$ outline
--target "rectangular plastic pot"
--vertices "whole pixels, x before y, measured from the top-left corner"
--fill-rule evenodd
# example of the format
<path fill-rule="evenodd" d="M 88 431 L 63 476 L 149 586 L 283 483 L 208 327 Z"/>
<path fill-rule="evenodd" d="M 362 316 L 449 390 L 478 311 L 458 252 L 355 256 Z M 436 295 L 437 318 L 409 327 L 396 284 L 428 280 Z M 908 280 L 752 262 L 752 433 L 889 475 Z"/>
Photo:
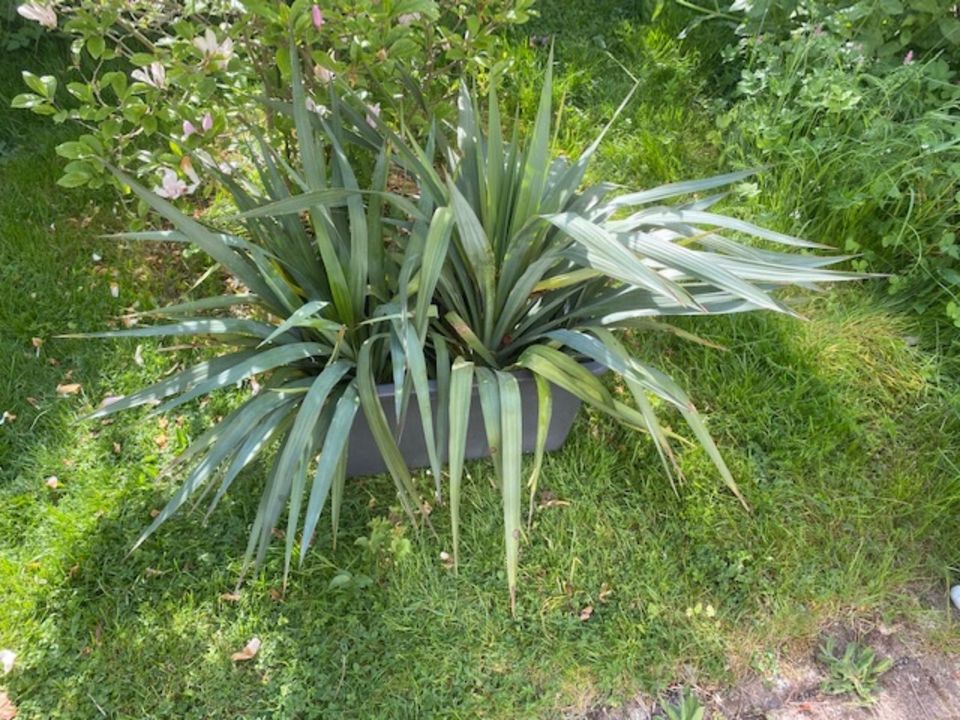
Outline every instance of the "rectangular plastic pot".
<path fill-rule="evenodd" d="M 362 411 L 357 416 L 350 434 L 347 473 L 349 478 L 382 473 L 387 469 Z M 553 403 L 551 420 L 546 445 L 547 452 L 557 450 L 563 445 L 577 415 L 581 402 L 578 398 L 555 385 L 551 385 Z M 424 440 L 419 410 L 414 396 L 409 401 L 402 434 L 397 442 L 409 469 L 429 466 L 429 458 Z M 533 376 L 527 370 L 514 373 L 520 388 L 522 413 L 523 449 L 525 453 L 533 452 L 536 446 L 538 401 L 536 386 Z M 471 459 L 490 457 L 477 387 L 474 385 L 471 402 L 466 443 L 466 458 Z M 379 397 L 388 421 L 396 437 L 394 384 L 384 384 L 377 387 Z M 590 362 L 582 364 L 595 375 L 600 375 L 606 369 L 598 363 Z M 435 422 L 437 415 L 436 385 L 431 381 L 431 401 Z"/>

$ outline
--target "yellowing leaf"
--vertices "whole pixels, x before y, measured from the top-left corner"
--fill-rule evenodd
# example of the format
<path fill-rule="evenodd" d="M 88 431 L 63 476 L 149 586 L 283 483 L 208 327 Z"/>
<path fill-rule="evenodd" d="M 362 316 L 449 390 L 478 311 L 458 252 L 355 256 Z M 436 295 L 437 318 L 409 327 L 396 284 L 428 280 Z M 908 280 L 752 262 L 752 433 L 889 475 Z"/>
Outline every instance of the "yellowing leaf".
<path fill-rule="evenodd" d="M 261 646 L 261 640 L 257 637 L 253 637 L 242 650 L 231 655 L 231 660 L 236 661 L 246 661 L 254 658 L 257 654 Z"/>

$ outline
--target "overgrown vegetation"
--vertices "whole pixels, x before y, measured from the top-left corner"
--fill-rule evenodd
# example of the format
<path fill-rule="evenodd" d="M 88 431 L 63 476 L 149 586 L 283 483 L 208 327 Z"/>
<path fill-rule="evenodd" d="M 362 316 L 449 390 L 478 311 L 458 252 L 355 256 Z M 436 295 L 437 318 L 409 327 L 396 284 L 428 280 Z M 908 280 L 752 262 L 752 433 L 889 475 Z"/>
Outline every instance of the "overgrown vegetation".
<path fill-rule="evenodd" d="M 22 55 L 0 59 L 0 265 L 2 269 L 0 412 L 17 416 L 0 424 L 0 647 L 17 651 L 15 668 L 0 681 L 24 718 L 77 717 L 558 717 L 625 700 L 638 691 L 657 694 L 677 682 L 705 684 L 729 680 L 752 658 L 797 644 L 813 650 L 822 620 L 842 615 L 920 618 L 956 650 L 957 631 L 908 590 L 941 587 L 956 574 L 960 485 L 960 398 L 955 351 L 926 319 L 885 306 L 868 287 L 823 293 L 799 304 L 806 322 L 784 317 L 731 317 L 685 327 L 727 351 L 663 336 L 633 340 L 652 360 L 692 389 L 745 496 L 756 506 L 749 516 L 723 491 L 704 452 L 684 446 L 677 456 L 687 480 L 675 495 L 663 481 L 654 449 L 596 414 L 583 414 L 566 449 L 545 458 L 534 531 L 521 548 L 519 618 L 510 620 L 499 547 L 489 539 L 502 533 L 496 494 L 488 490 L 494 473 L 486 463 L 468 464 L 461 532 L 463 557 L 458 577 L 449 568 L 446 512 L 431 516 L 440 539 L 417 536 L 385 501 L 393 486 L 388 477 L 367 478 L 343 504 L 337 554 L 326 528 L 315 539 L 321 553 L 280 592 L 281 544 L 267 553 L 267 570 L 235 595 L 236 559 L 256 512 L 257 498 L 239 493 L 203 529 L 194 517 L 175 519 L 132 556 L 127 549 L 172 488 L 155 476 L 164 463 L 239 398 L 218 398 L 168 421 L 122 416 L 110 424 L 76 422 L 105 395 L 130 391 L 188 359 L 182 352 L 148 339 L 112 345 L 51 339 L 54 334 L 102 326 L 131 307 L 148 308 L 183 297 L 205 266 L 196 256 L 95 239 L 121 226 L 104 194 L 66 194 L 55 186 L 61 167 L 53 147 L 72 138 L 7 105 L 21 87 Z M 641 186 L 724 170 L 709 108 L 717 101 L 696 74 L 711 25 L 702 23 L 682 44 L 638 8 L 613 1 L 587 6 L 545 2 L 529 33 L 557 37 L 558 103 L 567 91 L 556 148 L 573 150 L 607 118 L 631 83 L 595 41 L 598 34 L 617 59 L 628 52 L 618 37 L 657 38 L 657 44 L 633 44 L 627 68 L 643 81 L 623 127 L 614 130 L 596 172 Z M 516 84 L 531 88 L 547 49 L 531 47 L 526 31 L 515 39 Z M 55 46 L 43 45 L 29 63 L 40 74 L 55 74 L 63 61 Z M 263 641 L 258 655 L 246 663 L 228 659 L 255 635 Z M 758 201 L 751 213 L 789 229 L 790 218 L 770 215 Z M 616 17 L 618 31 L 600 27 L 600 17 Z M 81 384 L 75 395 L 57 395 L 56 387 Z M 646 73 L 663 72 L 663 85 L 642 80 Z M 658 63 L 657 52 L 672 53 L 679 63 Z M 418 489 L 429 494 L 432 480 L 417 476 Z"/>
<path fill-rule="evenodd" d="M 807 2 L 748 2 L 739 43 L 726 51 L 726 62 L 742 69 L 731 109 L 720 119 L 726 157 L 735 164 L 770 164 L 771 172 L 759 182 L 758 211 L 783 223 L 783 227 L 839 246 L 860 256 L 857 265 L 894 274 L 888 288 L 906 308 L 960 323 L 960 247 L 957 236 L 960 201 L 960 88 L 957 84 L 957 49 L 960 45 L 960 18 L 954 5 L 921 0 L 914 2 L 830 2 L 819 0 Z"/>

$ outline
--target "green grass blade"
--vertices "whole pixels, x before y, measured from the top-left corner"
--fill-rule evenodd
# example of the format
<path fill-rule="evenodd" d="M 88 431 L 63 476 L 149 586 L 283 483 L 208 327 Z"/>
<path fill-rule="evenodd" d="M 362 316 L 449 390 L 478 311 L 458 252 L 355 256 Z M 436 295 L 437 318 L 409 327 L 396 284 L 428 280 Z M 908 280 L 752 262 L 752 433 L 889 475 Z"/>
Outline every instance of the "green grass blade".
<path fill-rule="evenodd" d="M 563 213 L 547 216 L 547 220 L 581 245 L 585 251 L 588 266 L 600 271 L 611 278 L 647 289 L 671 298 L 681 305 L 696 306 L 695 302 L 686 290 L 647 267 L 629 250 L 625 247 L 609 232 L 582 216 L 570 213 Z"/>
<path fill-rule="evenodd" d="M 348 266 L 348 283 L 355 313 L 359 318 L 363 313 L 368 280 L 369 258 L 367 220 L 362 198 L 359 194 L 352 194 L 347 200 L 350 234 L 350 242 Z M 324 121 L 333 150 L 335 165 L 339 173 L 341 182 L 347 190 L 359 193 L 359 188 L 355 174 L 337 137 L 337 133 Z"/>
<path fill-rule="evenodd" d="M 540 375 L 535 374 L 534 378 L 536 385 L 538 397 L 537 434 L 533 467 L 528 483 L 529 488 L 528 529 L 532 527 L 536 493 L 544 456 L 549 429 L 552 417 L 552 393 L 549 382 Z"/>
<path fill-rule="evenodd" d="M 437 208 L 431 221 L 420 261 L 419 283 L 416 299 L 414 324 L 419 337 L 425 337 L 428 318 L 428 310 L 433 300 L 435 289 L 444 263 L 448 254 L 447 249 L 449 244 L 453 222 L 453 213 L 448 207 Z"/>
<path fill-rule="evenodd" d="M 494 371 L 483 367 L 476 367 L 477 385 L 488 445 L 495 472 L 498 480 L 502 477 L 502 468 L 501 453 L 502 445 L 500 399 L 498 382 Z"/>
<path fill-rule="evenodd" d="M 276 399 L 258 397 L 249 401 L 204 433 L 204 438 L 198 439 L 198 446 L 209 448 L 195 466 L 181 486 L 131 548 L 131 552 L 135 550 L 153 534 L 157 529 L 180 509 L 187 499 L 211 478 L 221 463 L 238 450 L 243 445 L 255 423 L 269 407 L 263 408 L 264 404 Z"/>
<path fill-rule="evenodd" d="M 221 356 L 208 361 L 201 362 L 166 379 L 118 399 L 112 401 L 90 414 L 84 419 L 97 419 L 127 409 L 147 404 L 158 404 L 167 397 L 184 392 L 197 385 L 242 362 L 256 356 L 255 351 L 245 350 Z"/>
<path fill-rule="evenodd" d="M 686 408 L 681 409 L 681 413 L 722 477 L 723 481 L 747 511 L 752 510 L 741 493 L 731 473 L 721 455 L 696 408 L 691 405 Z"/>
<path fill-rule="evenodd" d="M 339 331 L 343 326 L 336 322 L 314 317 L 330 304 L 320 300 L 308 302 L 302 305 L 288 317 L 269 335 L 264 339 L 261 345 L 269 344 L 282 334 L 296 327 L 313 327 L 335 333 Z"/>
<path fill-rule="evenodd" d="M 334 473 L 333 482 L 331 489 L 331 534 L 332 550 L 336 550 L 340 517 L 346 478 L 348 447 L 345 447 L 341 455 Z"/>
<path fill-rule="evenodd" d="M 185 335 L 214 335 L 218 334 L 251 336 L 261 338 L 270 337 L 276 330 L 274 326 L 252 320 L 235 318 L 196 318 L 183 320 L 174 324 L 155 325 L 111 331 L 67 334 L 56 336 L 62 338 L 113 338 L 136 337 L 161 337 Z M 287 340 L 297 340 L 292 335 Z M 287 330 L 277 334 L 278 336 Z"/>
<path fill-rule="evenodd" d="M 449 450 L 448 457 L 450 480 L 450 507 L 454 564 L 455 571 L 459 564 L 459 542 L 461 491 L 465 455 L 466 441 L 472 397 L 474 364 L 458 356 L 453 365 L 450 380 L 449 417 L 450 426 L 449 433 Z"/>
<path fill-rule="evenodd" d="M 525 224 L 529 218 L 538 214 L 550 163 L 549 153 L 552 95 L 553 49 L 551 47 L 533 131 L 528 143 L 525 162 L 519 188 L 519 192 L 513 215 L 513 227 L 518 228 Z"/>
<path fill-rule="evenodd" d="M 608 205 L 612 208 L 619 208 L 640 205 L 703 192 L 739 182 L 757 173 L 760 169 L 754 169 L 738 171 L 703 179 L 670 183 L 646 190 L 621 195 L 609 201 Z"/>
<path fill-rule="evenodd" d="M 313 535 L 323 510 L 323 506 L 332 486 L 342 459 L 346 456 L 350 433 L 360 402 L 356 387 L 353 382 L 343 393 L 338 401 L 330 425 L 323 442 L 305 515 L 300 558 L 301 566 L 312 542 Z"/>
<path fill-rule="evenodd" d="M 316 343 L 293 343 L 266 350 L 240 362 L 199 383 L 176 398 L 168 401 L 154 411 L 159 414 L 170 410 L 209 392 L 236 384 L 254 375 L 280 367 L 288 366 L 298 361 L 325 354 L 324 347 Z"/>
<path fill-rule="evenodd" d="M 373 344 L 384 336 L 377 335 L 364 342 L 358 355 L 357 366 L 357 387 L 360 399 L 360 404 L 380 453 L 394 481 L 401 504 L 415 527 L 417 523 L 413 508 L 418 507 L 416 490 L 409 471 L 388 425 L 376 388 L 371 361 L 371 355 Z"/>
<path fill-rule="evenodd" d="M 456 334 L 466 343 L 470 350 L 477 354 L 486 364 L 492 367 L 497 367 L 498 364 L 493 354 L 485 347 L 481 341 L 462 317 L 456 313 L 451 311 L 445 315 L 445 319 Z"/>
<path fill-rule="evenodd" d="M 811 249 L 833 249 L 829 246 L 812 242 L 767 229 L 740 219 L 718 214 L 688 209 L 657 208 L 638 213 L 623 220 L 608 223 L 608 229 L 617 232 L 628 232 L 648 226 L 681 225 L 686 224 L 692 225 L 697 224 L 726 228 L 788 246 Z"/>
<path fill-rule="evenodd" d="M 458 229 L 458 245 L 465 257 L 481 298 L 483 310 L 482 316 L 484 325 L 482 333 L 485 340 L 489 342 L 495 317 L 494 307 L 496 298 L 495 281 L 496 263 L 493 251 L 481 222 L 470 205 L 453 183 L 449 183 L 451 206 Z"/>
<path fill-rule="evenodd" d="M 448 346 L 443 336 L 435 332 L 431 332 L 431 340 L 435 357 L 435 368 L 437 420 L 435 428 L 437 453 L 441 468 L 445 462 L 447 456 L 449 427 L 449 407 L 451 360 Z M 436 499 L 438 503 L 442 502 L 441 477 L 436 477 Z"/>
<path fill-rule="evenodd" d="M 209 518 L 219 504 L 243 469 L 250 465 L 265 450 L 269 447 L 272 440 L 278 433 L 286 431 L 292 422 L 292 415 L 290 407 L 281 406 L 267 415 L 248 434 L 244 443 L 231 460 L 221 479 L 219 486 L 205 513 L 205 520 Z"/>
<path fill-rule="evenodd" d="M 256 306 L 261 303 L 256 295 L 248 294 L 228 294 L 202 298 L 164 306 L 153 309 L 137 312 L 138 316 L 169 316 L 194 313 L 198 311 L 217 310 L 240 305 Z"/>
<path fill-rule="evenodd" d="M 303 399 L 293 425 L 289 432 L 283 451 L 277 460 L 279 478 L 289 478 L 291 487 L 284 564 L 284 587 L 288 576 L 291 563 L 295 536 L 300 517 L 300 510 L 305 484 L 305 467 L 313 444 L 315 427 L 329 395 L 352 367 L 349 363 L 341 360 L 328 365 L 315 379 Z M 269 533 L 282 508 L 277 505 L 278 497 L 274 496 L 268 504 L 269 522 L 265 523 L 262 532 Z"/>
<path fill-rule="evenodd" d="M 507 577 L 512 614 L 516 615 L 516 594 L 521 528 L 522 413 L 520 392 L 517 380 L 513 375 L 503 372 L 496 372 L 499 391 L 502 454 L 501 452 L 502 472 L 501 476 Z"/>
<path fill-rule="evenodd" d="M 425 444 L 433 473 L 438 487 L 441 469 L 434 430 L 431 398 L 424 349 L 414 327 L 408 324 L 406 328 L 406 336 L 404 340 L 404 350 L 418 405 Z"/>

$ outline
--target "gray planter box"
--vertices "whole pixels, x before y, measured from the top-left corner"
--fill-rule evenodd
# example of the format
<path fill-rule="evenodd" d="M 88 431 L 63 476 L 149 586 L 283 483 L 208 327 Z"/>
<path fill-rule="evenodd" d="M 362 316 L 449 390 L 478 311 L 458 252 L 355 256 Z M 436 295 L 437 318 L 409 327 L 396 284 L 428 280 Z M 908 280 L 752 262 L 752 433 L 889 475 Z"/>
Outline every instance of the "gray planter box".
<path fill-rule="evenodd" d="M 354 477 L 384 473 L 387 469 L 364 416 L 361 411 L 357 416 L 351 431 L 347 464 L 347 476 Z M 551 386 L 553 402 L 552 415 L 546 445 L 547 452 L 557 450 L 563 445 L 577 415 L 581 402 L 577 397 L 556 386 Z M 397 444 L 409 468 L 429 467 L 429 458 L 424 440 L 420 415 L 415 398 L 410 398 L 402 433 Z M 522 411 L 523 449 L 525 453 L 534 452 L 536 445 L 538 401 L 535 381 L 528 371 L 515 372 L 520 387 Z M 472 459 L 489 457 L 490 453 L 476 384 L 472 395 L 466 445 L 466 458 Z M 394 384 L 378 385 L 378 394 L 389 424 L 396 437 Z M 597 376 L 606 370 L 598 363 L 590 362 L 583 365 Z M 431 382 L 431 398 L 435 420 L 437 402 L 435 384 Z"/>

